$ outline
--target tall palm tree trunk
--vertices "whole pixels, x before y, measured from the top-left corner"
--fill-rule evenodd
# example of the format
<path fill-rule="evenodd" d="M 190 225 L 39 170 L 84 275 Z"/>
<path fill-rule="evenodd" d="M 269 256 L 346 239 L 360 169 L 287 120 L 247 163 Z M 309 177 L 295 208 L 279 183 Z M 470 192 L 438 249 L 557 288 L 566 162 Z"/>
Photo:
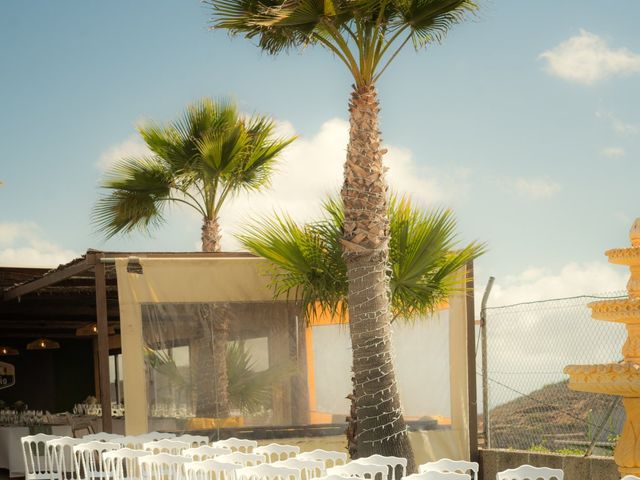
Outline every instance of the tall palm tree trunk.
<path fill-rule="evenodd" d="M 230 410 L 228 391 L 228 379 L 226 359 L 226 350 L 229 334 L 230 323 L 227 309 L 223 307 L 219 309 L 207 308 L 198 309 L 198 313 L 203 335 L 195 344 L 194 358 L 196 365 L 196 416 L 203 417 L 225 418 L 229 416 Z M 217 218 L 213 219 L 204 219 L 202 229 L 202 252 L 219 252 L 221 248 L 220 241 L 220 226 Z"/>
<path fill-rule="evenodd" d="M 374 86 L 355 88 L 351 96 L 350 110 L 350 136 L 344 173 L 345 179 L 341 194 L 345 212 L 343 245 L 348 277 L 349 321 L 353 355 L 353 373 L 356 408 L 355 441 L 358 457 L 367 456 L 374 453 L 408 458 L 408 472 L 415 472 L 415 462 L 401 409 L 392 356 L 389 303 L 388 249 L 389 233 L 387 210 L 387 189 L 382 158 L 386 151 L 380 147 L 380 133 L 378 129 L 379 106 Z"/>
<path fill-rule="evenodd" d="M 211 219 L 205 218 L 201 229 L 202 252 L 217 252 L 221 251 L 221 238 L 219 220 L 218 218 Z"/>

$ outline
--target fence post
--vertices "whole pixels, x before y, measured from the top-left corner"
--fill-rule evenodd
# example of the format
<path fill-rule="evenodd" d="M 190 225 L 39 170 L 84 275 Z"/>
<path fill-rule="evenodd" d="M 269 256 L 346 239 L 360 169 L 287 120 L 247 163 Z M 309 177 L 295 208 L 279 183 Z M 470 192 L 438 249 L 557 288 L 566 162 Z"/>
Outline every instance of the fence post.
<path fill-rule="evenodd" d="M 489 396 L 488 373 L 487 348 L 487 333 L 486 310 L 486 305 L 495 279 L 492 275 L 489 279 L 482 298 L 480 316 L 480 323 L 482 350 L 482 372 L 483 404 L 483 431 L 485 442 L 485 448 L 491 448 L 490 426 L 489 409 Z"/>

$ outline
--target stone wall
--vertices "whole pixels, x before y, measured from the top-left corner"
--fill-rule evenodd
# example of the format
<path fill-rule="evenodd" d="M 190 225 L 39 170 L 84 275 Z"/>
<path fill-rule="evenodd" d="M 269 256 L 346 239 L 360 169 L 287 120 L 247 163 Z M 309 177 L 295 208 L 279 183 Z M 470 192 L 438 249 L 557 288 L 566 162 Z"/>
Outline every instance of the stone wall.
<path fill-rule="evenodd" d="M 564 480 L 616 480 L 620 478 L 616 465 L 611 457 L 586 457 L 522 451 L 491 449 L 493 450 L 480 450 L 480 480 L 495 480 L 497 472 L 525 464 L 536 466 L 544 466 L 552 468 L 561 468 L 564 472 Z"/>

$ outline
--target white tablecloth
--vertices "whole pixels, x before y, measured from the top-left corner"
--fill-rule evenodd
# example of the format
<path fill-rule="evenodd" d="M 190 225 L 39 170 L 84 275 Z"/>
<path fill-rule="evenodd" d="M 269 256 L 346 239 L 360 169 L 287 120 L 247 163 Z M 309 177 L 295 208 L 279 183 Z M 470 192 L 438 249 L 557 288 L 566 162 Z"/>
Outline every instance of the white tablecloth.
<path fill-rule="evenodd" d="M 0 469 L 9 469 L 9 477 L 19 477 L 24 476 L 24 463 L 20 439 L 25 436 L 29 436 L 29 428 L 21 426 L 8 426 L 6 427 L 0 427 Z M 72 436 L 72 431 L 70 426 L 66 425 L 60 426 L 52 426 L 52 434 L 60 436 Z"/>

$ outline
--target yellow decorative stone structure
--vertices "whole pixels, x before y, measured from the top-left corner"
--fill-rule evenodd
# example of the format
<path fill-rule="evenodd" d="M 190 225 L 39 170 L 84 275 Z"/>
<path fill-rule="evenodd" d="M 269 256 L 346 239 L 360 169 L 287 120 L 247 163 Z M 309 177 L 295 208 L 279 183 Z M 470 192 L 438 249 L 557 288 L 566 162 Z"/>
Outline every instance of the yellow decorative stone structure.
<path fill-rule="evenodd" d="M 570 376 L 569 387 L 574 390 L 622 396 L 626 415 L 626 419 L 621 436 L 614 453 L 614 458 L 622 475 L 640 475 L 640 218 L 634 222 L 630 233 L 631 247 L 608 250 L 606 253 L 611 263 L 629 266 L 631 274 L 627 286 L 628 298 L 593 302 L 589 304 L 594 319 L 623 323 L 627 326 L 628 337 L 622 349 L 624 359 L 621 363 L 601 365 L 568 365 L 563 371 Z"/>

